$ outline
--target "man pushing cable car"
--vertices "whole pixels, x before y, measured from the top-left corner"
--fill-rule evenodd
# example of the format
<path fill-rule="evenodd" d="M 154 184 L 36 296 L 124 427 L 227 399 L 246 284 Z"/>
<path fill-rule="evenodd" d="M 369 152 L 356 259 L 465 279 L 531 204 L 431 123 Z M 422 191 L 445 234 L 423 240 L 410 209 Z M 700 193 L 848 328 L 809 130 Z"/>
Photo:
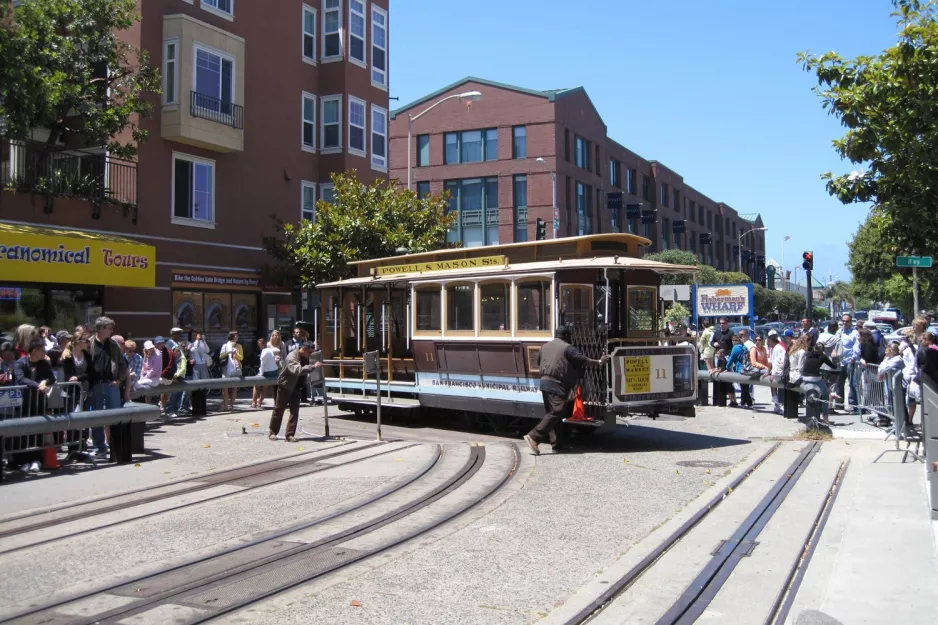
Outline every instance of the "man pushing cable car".
<path fill-rule="evenodd" d="M 289 408 L 290 415 L 286 429 L 286 442 L 294 442 L 298 423 L 300 401 L 305 392 L 307 377 L 316 368 L 321 366 L 320 362 L 310 363 L 310 355 L 314 349 L 314 343 L 310 340 L 312 325 L 306 322 L 297 322 L 296 327 L 300 330 L 297 348 L 288 354 L 280 370 L 278 378 L 278 392 L 273 412 L 271 416 L 268 435 L 271 440 L 276 440 L 281 426 L 284 412 Z"/>
<path fill-rule="evenodd" d="M 544 345 L 540 350 L 540 389 L 542 393 L 545 411 L 545 415 L 534 429 L 523 437 L 535 455 L 540 455 L 539 445 L 547 437 L 554 452 L 563 451 L 562 428 L 563 419 L 571 417 L 577 385 L 582 369 L 588 366 L 598 367 L 604 365 L 609 357 L 605 354 L 598 360 L 590 359 L 570 344 L 571 338 L 570 329 L 564 325 L 556 329 L 555 338 Z"/>

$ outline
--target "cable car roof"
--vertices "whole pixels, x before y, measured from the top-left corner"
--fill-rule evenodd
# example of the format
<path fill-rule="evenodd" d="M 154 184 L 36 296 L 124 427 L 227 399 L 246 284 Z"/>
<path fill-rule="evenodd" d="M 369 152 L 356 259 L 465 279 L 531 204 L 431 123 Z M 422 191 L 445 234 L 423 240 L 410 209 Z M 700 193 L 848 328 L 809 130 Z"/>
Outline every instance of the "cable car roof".
<path fill-rule="evenodd" d="M 552 273 L 561 270 L 584 269 L 620 269 L 647 270 L 663 275 L 693 273 L 699 271 L 696 266 L 672 264 L 625 256 L 610 255 L 587 258 L 576 258 L 516 263 L 505 262 L 496 266 L 491 266 L 464 268 L 451 268 L 435 271 L 403 271 L 398 273 L 378 274 L 356 277 L 343 280 L 320 284 L 318 288 L 372 284 L 378 284 L 460 278 L 484 277 L 491 278 L 506 275 Z M 405 261 L 412 258 L 394 257 L 394 260 Z M 493 246 L 492 252 L 500 251 Z"/>

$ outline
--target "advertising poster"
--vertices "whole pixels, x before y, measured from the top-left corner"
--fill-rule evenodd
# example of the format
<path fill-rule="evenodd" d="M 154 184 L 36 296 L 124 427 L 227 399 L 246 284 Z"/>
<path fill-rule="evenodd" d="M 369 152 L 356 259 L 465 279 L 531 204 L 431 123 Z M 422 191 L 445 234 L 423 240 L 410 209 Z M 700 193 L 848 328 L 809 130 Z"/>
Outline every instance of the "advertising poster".
<path fill-rule="evenodd" d="M 695 312 L 697 317 L 716 317 L 725 316 L 729 317 L 752 316 L 752 287 L 748 284 L 739 284 L 735 285 L 719 285 L 697 286 L 695 297 Z"/>
<path fill-rule="evenodd" d="M 257 296 L 253 294 L 235 294 L 231 295 L 233 315 L 233 328 L 240 330 L 255 330 L 257 327 Z"/>
<path fill-rule="evenodd" d="M 207 332 L 221 332 L 228 331 L 231 327 L 231 294 L 225 293 L 213 294 L 215 293 L 205 293 L 205 323 L 204 330 Z"/>
<path fill-rule="evenodd" d="M 187 330 L 198 330 L 202 328 L 203 318 L 203 294 L 198 292 L 178 291 L 173 291 L 173 321 L 174 325 Z"/>
<path fill-rule="evenodd" d="M 636 405 L 674 401 L 686 401 L 696 398 L 696 350 L 692 345 L 676 346 L 636 347 L 619 347 L 612 354 L 612 377 L 610 381 L 613 401 L 611 405 Z"/>

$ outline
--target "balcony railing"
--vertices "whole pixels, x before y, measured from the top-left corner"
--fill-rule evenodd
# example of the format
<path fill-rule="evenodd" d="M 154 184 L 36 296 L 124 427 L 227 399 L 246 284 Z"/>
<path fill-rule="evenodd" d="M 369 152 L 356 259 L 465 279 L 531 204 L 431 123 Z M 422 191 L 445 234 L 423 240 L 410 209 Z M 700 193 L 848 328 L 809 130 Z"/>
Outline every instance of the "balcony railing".
<path fill-rule="evenodd" d="M 100 203 L 113 203 L 133 211 L 133 219 L 136 224 L 136 210 L 138 205 L 137 166 L 135 162 L 109 156 L 103 152 L 84 150 L 72 150 L 40 142 L 15 140 L 0 136 L 0 189 L 89 200 L 94 203 L 93 218 L 99 218 Z M 51 213 L 51 203 L 47 203 L 47 211 Z"/>
<path fill-rule="evenodd" d="M 241 130 L 243 129 L 243 106 L 211 96 L 199 93 L 195 91 L 190 91 L 190 112 L 193 117 L 203 118 Z"/>

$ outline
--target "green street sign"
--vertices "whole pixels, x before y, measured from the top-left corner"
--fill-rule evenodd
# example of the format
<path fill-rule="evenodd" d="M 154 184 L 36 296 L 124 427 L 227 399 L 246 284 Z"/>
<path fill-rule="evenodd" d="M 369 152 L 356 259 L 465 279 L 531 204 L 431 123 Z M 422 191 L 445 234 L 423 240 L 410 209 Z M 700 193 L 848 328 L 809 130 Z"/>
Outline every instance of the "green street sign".
<path fill-rule="evenodd" d="M 897 267 L 932 268 L 932 257 L 904 256 L 898 256 L 896 262 Z"/>

